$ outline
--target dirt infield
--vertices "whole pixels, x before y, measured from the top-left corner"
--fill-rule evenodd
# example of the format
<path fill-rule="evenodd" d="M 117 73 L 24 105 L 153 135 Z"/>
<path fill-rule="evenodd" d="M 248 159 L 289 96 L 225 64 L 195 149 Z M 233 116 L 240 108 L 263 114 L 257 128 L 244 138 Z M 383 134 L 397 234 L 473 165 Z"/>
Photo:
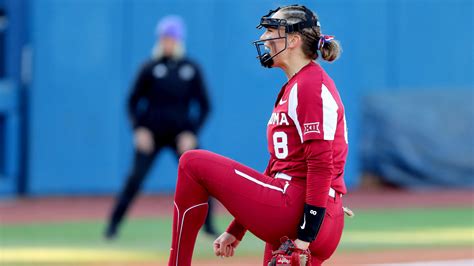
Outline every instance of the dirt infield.
<path fill-rule="evenodd" d="M 39 222 L 90 220 L 105 219 L 112 207 L 113 201 L 112 197 L 100 196 L 102 197 L 59 197 L 37 198 L 25 198 L 5 200 L 0 200 L 0 224 L 9 224 Z M 412 192 L 392 190 L 393 191 L 379 191 L 375 192 L 359 191 L 352 192 L 344 196 L 344 204 L 357 212 L 358 209 L 423 207 L 423 208 L 438 207 L 468 207 L 473 205 L 473 191 L 434 191 Z M 151 196 L 141 196 L 131 208 L 130 217 L 138 218 L 168 216 L 173 213 L 173 199 L 172 195 Z M 215 207 L 217 212 L 227 212 L 223 206 L 219 205 Z"/>
<path fill-rule="evenodd" d="M 473 258 L 472 249 L 470 248 L 465 248 L 461 249 L 452 249 L 446 250 L 436 249 L 438 250 L 428 249 L 404 250 L 368 252 L 369 251 L 360 252 L 337 252 L 331 259 L 324 263 L 324 266 L 351 265 L 379 265 L 388 263 L 392 264 L 399 263 L 419 262 L 423 263 L 417 266 L 423 265 L 428 266 L 422 262 L 432 262 L 436 261 L 442 265 L 449 266 L 449 264 L 443 264 L 443 261 L 448 261 Z M 260 258 L 224 258 L 207 261 L 203 261 L 193 262 L 193 266 L 217 266 L 221 265 L 238 266 L 261 266 L 262 264 Z M 157 263 L 127 263 L 127 266 L 155 266 Z M 99 264 L 102 266 L 116 266 L 116 264 Z"/>
<path fill-rule="evenodd" d="M 105 219 L 113 205 L 113 197 L 72 197 L 26 198 L 5 200 L 0 200 L 0 224 L 22 224 L 44 222 L 90 220 Z M 344 204 L 354 210 L 385 208 L 411 208 L 420 207 L 424 208 L 437 207 L 473 207 L 473 191 L 437 191 L 411 192 L 392 190 L 394 191 L 380 191 L 376 192 L 356 191 L 344 196 Z M 366 265 L 370 264 L 424 261 L 436 261 L 460 259 L 474 259 L 474 247 L 454 248 L 434 248 L 370 251 L 372 252 L 362 251 L 357 252 L 351 251 L 344 251 L 338 252 L 324 265 Z M 164 195 L 160 196 L 141 196 L 131 208 L 130 216 L 137 218 L 169 216 L 173 210 L 173 199 L 171 195 Z M 231 259 L 195 262 L 193 265 L 199 266 L 226 265 L 261 265 L 260 258 L 252 258 L 235 260 Z M 216 211 L 222 213 L 227 212 L 223 206 L 217 205 Z M 127 264 L 125 266 L 148 265 L 143 263 L 137 264 Z"/>
<path fill-rule="evenodd" d="M 418 261 L 443 261 L 463 259 L 469 259 L 473 258 L 472 249 L 468 248 L 451 250 L 435 250 L 427 249 L 386 251 L 370 252 L 341 252 L 337 253 L 329 260 L 324 264 L 325 266 L 348 265 L 362 265 L 381 264 L 389 262 L 392 263 L 404 263 Z M 208 261 L 193 262 L 193 266 L 216 266 L 220 265 L 261 266 L 262 264 L 259 258 L 251 258 L 242 260 L 242 258 L 237 259 L 229 258 L 225 258 L 221 259 Z M 148 266 L 143 264 L 135 264 L 142 266 Z M 126 266 L 135 266 L 135 265 L 130 264 Z M 148 264 L 151 266 L 154 264 Z"/>

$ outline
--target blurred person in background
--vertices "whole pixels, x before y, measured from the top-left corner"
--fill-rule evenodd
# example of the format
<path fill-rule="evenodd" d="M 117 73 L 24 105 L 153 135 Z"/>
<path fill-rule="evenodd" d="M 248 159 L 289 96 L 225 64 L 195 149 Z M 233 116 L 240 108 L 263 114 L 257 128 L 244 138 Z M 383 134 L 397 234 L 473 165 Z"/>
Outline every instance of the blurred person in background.
<path fill-rule="evenodd" d="M 130 205 L 135 198 L 155 158 L 162 149 L 167 147 L 172 149 L 178 158 L 186 151 L 198 148 L 197 134 L 204 122 L 209 112 L 209 102 L 200 69 L 196 63 L 185 57 L 184 43 L 185 27 L 182 19 L 177 16 L 168 16 L 159 21 L 156 29 L 157 41 L 152 52 L 152 58 L 145 63 L 139 73 L 128 101 L 128 111 L 134 131 L 134 141 L 135 151 L 133 167 L 123 189 L 117 198 L 105 232 L 105 238 L 110 239 L 116 238 L 120 224 Z M 216 235 L 212 220 L 211 209 L 210 207 L 204 227 L 205 232 L 211 235 Z M 192 112 L 196 110 L 193 104 L 197 104 L 200 112 Z M 211 208 L 211 199 L 208 204 Z"/>

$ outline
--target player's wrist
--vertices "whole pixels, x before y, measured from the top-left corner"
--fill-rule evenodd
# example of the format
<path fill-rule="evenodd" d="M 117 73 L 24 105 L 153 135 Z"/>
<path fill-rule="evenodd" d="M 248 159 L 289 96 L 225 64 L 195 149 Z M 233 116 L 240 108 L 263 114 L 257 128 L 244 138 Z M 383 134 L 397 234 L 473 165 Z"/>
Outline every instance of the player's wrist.
<path fill-rule="evenodd" d="M 298 227 L 297 236 L 298 239 L 306 242 L 310 242 L 314 241 L 318 233 L 322 223 L 325 216 L 326 208 L 314 206 L 309 204 L 305 203 L 303 215 L 301 219 L 300 226 Z"/>
<path fill-rule="evenodd" d="M 300 249 L 305 250 L 309 248 L 310 242 L 305 241 L 298 239 L 297 238 L 294 242 L 296 247 Z"/>
<path fill-rule="evenodd" d="M 243 238 L 246 232 L 247 231 L 245 227 L 244 227 L 234 219 L 229 225 L 226 231 L 228 233 L 234 236 L 237 240 L 242 241 Z"/>

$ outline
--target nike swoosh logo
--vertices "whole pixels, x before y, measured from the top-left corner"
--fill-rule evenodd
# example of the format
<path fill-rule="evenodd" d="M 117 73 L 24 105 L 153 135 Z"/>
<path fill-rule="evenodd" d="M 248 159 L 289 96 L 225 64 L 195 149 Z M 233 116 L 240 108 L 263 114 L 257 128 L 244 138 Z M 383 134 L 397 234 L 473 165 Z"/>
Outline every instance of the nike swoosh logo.
<path fill-rule="evenodd" d="M 285 100 L 281 99 L 280 100 L 279 104 L 282 105 L 288 101 L 289 100 Z"/>
<path fill-rule="evenodd" d="M 304 213 L 304 219 L 303 224 L 299 227 L 302 229 L 306 228 L 305 227 L 306 222 L 305 215 Z"/>

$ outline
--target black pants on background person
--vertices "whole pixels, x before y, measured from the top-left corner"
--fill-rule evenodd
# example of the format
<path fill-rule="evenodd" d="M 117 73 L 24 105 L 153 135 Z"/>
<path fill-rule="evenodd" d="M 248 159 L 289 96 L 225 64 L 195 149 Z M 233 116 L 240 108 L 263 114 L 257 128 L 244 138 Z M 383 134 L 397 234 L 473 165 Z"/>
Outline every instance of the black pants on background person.
<path fill-rule="evenodd" d="M 112 212 L 109 218 L 108 225 L 104 235 L 108 239 L 113 239 L 117 236 L 120 225 L 131 204 L 132 204 L 141 188 L 142 184 L 152 165 L 159 152 L 164 148 L 170 147 L 175 153 L 179 161 L 180 154 L 177 150 L 175 136 L 171 137 L 173 138 L 165 137 L 155 138 L 155 148 L 152 152 L 148 154 L 135 150 L 133 168 L 121 192 L 117 198 Z M 213 223 L 212 211 L 213 209 L 213 200 L 210 198 L 208 202 L 209 206 L 208 211 L 203 229 L 207 234 L 215 236 L 217 235 Z"/>

